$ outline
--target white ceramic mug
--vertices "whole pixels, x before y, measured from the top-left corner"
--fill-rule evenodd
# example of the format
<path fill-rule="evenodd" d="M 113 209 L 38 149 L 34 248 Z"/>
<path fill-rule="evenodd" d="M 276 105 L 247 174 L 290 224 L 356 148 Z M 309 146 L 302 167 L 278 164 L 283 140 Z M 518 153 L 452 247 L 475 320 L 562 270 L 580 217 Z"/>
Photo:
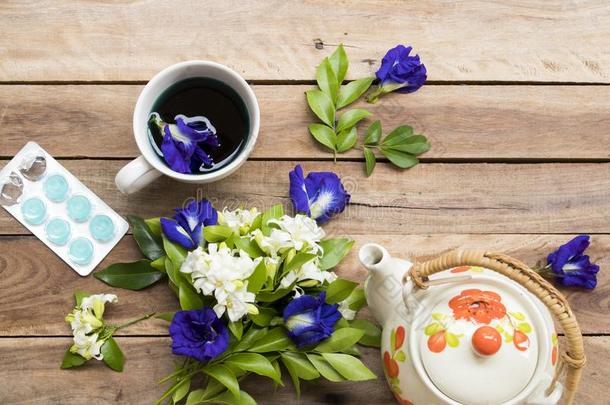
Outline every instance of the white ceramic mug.
<path fill-rule="evenodd" d="M 240 75 L 226 66 L 214 62 L 197 60 L 183 62 L 172 65 L 161 71 L 150 80 L 140 94 L 135 107 L 133 117 L 133 130 L 136 142 L 141 154 L 140 156 L 123 167 L 117 174 L 115 178 L 116 185 L 123 194 L 130 194 L 136 192 L 151 183 L 162 174 L 177 180 L 189 183 L 209 183 L 220 179 L 230 174 L 239 168 L 247 159 L 253 149 L 259 132 L 260 118 L 259 106 L 255 95 L 252 89 Z M 149 140 L 147 123 L 154 103 L 161 94 L 172 85 L 183 80 L 198 77 L 215 79 L 231 87 L 243 101 L 248 113 L 250 126 L 248 135 L 245 145 L 232 162 L 216 171 L 202 174 L 185 174 L 176 172 L 170 169 L 154 150 Z"/>

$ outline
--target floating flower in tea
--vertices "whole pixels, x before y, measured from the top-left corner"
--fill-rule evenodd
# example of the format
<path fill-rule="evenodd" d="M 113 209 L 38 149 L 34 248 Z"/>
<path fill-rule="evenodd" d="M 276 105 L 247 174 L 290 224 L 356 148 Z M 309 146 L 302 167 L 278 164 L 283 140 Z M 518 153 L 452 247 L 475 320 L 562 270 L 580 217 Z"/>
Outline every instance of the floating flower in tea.
<path fill-rule="evenodd" d="M 175 124 L 165 123 L 158 113 L 151 113 L 149 120 L 149 126 L 153 131 L 155 126 L 162 136 L 162 141 L 160 147 L 160 151 L 163 158 L 170 168 L 176 172 L 189 174 L 194 171 L 193 169 L 210 166 L 214 163 L 209 153 L 212 148 L 219 146 L 219 142 L 215 128 L 206 117 L 201 116 L 189 117 L 180 114 L 175 116 Z"/>

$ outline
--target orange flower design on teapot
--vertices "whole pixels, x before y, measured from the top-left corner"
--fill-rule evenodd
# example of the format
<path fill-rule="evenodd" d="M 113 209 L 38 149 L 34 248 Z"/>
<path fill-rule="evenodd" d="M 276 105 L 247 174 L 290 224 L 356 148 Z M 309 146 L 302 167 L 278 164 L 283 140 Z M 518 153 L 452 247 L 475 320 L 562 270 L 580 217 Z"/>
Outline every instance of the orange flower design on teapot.
<path fill-rule="evenodd" d="M 478 289 L 468 289 L 461 292 L 461 294 L 451 299 L 448 304 L 453 311 L 455 320 L 462 319 L 472 321 L 479 323 L 488 324 L 495 319 L 502 319 L 506 314 L 506 307 L 502 304 L 500 295 L 494 292 L 488 291 L 482 291 Z"/>

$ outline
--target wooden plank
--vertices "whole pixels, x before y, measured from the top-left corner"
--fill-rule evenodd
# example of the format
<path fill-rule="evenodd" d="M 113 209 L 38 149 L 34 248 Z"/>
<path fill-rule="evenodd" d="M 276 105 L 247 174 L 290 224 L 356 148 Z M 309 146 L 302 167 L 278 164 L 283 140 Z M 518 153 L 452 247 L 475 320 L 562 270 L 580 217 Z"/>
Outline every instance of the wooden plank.
<path fill-rule="evenodd" d="M 583 232 L 610 233 L 610 179 L 607 175 L 610 164 L 421 164 L 403 173 L 388 164 L 379 164 L 372 178 L 364 177 L 362 162 L 344 162 L 334 165 L 330 162 L 308 162 L 303 165 L 306 171 L 334 170 L 341 176 L 353 199 L 345 213 L 329 224 L 327 230 L 332 233 L 354 234 L 389 233 L 395 234 L 462 233 L 574 233 Z M 143 191 L 127 197 L 119 193 L 114 183 L 115 174 L 126 161 L 66 160 L 63 164 L 119 213 L 146 216 L 170 215 L 172 208 L 182 205 L 188 196 L 206 196 L 218 207 L 256 206 L 263 209 L 280 202 L 288 204 L 288 174 L 297 162 L 283 161 L 251 161 L 231 176 L 216 183 L 205 185 L 188 185 L 163 178 Z M 0 216 L 0 234 L 23 234 L 26 230 L 4 211 Z"/>
<path fill-rule="evenodd" d="M 610 118 L 610 107 L 607 102 L 610 95 L 609 86 L 427 86 L 419 92 L 409 95 L 392 95 L 375 105 L 366 105 L 374 114 L 374 119 L 381 118 L 386 132 L 407 122 L 428 136 L 432 144 L 432 150 L 423 156 L 426 160 L 451 159 L 503 160 L 512 159 L 608 159 L 610 155 Z M 142 85 L 6 85 L 0 93 L 0 151 L 3 156 L 13 156 L 29 139 L 38 142 L 56 157 L 131 158 L 139 154 L 132 135 L 132 110 Z M 262 129 L 253 157 L 265 159 L 285 158 L 296 159 L 332 158 L 331 154 L 316 144 L 307 131 L 307 125 L 314 121 L 306 105 L 303 92 L 312 86 L 302 85 L 274 86 L 253 86 L 261 106 Z M 354 150 L 338 157 L 362 158 L 362 152 Z"/>
<path fill-rule="evenodd" d="M 95 293 L 111 292 L 119 295 L 119 302 L 109 306 L 106 316 L 109 321 L 118 324 L 152 311 L 170 311 L 178 308 L 176 299 L 164 282 L 144 291 L 138 292 L 111 288 L 92 277 L 80 277 L 40 242 L 31 237 L 3 237 L 0 241 L 0 303 L 0 336 L 45 335 L 70 335 L 69 327 L 62 320 L 74 304 L 72 293 L 77 290 Z M 367 272 L 358 264 L 357 253 L 360 246 L 368 242 L 376 242 L 385 246 L 393 255 L 419 261 L 432 258 L 444 251 L 459 248 L 473 248 L 504 252 L 533 265 L 574 235 L 400 235 L 355 235 L 356 245 L 337 271 L 341 276 L 358 281 L 364 281 Z M 610 241 L 610 235 L 594 235 L 589 254 L 601 267 L 598 287 L 592 291 L 560 289 L 567 295 L 584 333 L 594 334 L 610 333 L 610 317 L 603 315 L 610 312 L 610 305 L 607 298 L 610 294 L 610 259 L 606 255 Z M 126 237 L 103 262 L 100 268 L 115 262 L 131 261 L 141 258 L 131 237 Z M 167 323 L 157 320 L 151 320 L 134 326 L 120 333 L 142 335 L 167 335 Z"/>
<path fill-rule="evenodd" d="M 124 373 L 116 373 L 94 360 L 76 370 L 60 370 L 59 366 L 63 353 L 70 343 L 70 338 L 39 338 L 33 339 L 5 338 L 0 340 L 0 350 L 3 354 L 0 364 L 0 379 L 12 383 L 0 385 L 0 402 L 14 404 L 28 404 L 51 403 L 71 404 L 94 403 L 98 404 L 125 403 L 153 403 L 162 393 L 164 387 L 156 384 L 159 379 L 173 371 L 173 361 L 176 357 L 170 354 L 169 338 L 117 338 L 127 358 Z M 394 402 L 383 379 L 380 357 L 375 349 L 364 349 L 363 361 L 381 378 L 372 381 L 353 383 L 331 383 L 327 381 L 303 382 L 301 402 L 308 404 L 338 403 L 342 404 L 361 402 L 364 397 L 367 404 L 388 404 Z M 589 361 L 583 373 L 579 391 L 575 400 L 575 404 L 601 404 L 610 394 L 610 388 L 607 381 L 610 376 L 606 366 L 610 358 L 610 337 L 585 337 L 585 347 Z M 286 386 L 274 391 L 270 382 L 258 377 L 249 377 L 241 385 L 261 404 L 280 404 L 293 403 L 297 401 L 290 383 L 286 380 Z"/>
<path fill-rule="evenodd" d="M 379 0 L 338 5 L 321 0 L 299 3 L 279 1 L 257 2 L 226 1 L 221 3 L 211 1 L 167 0 L 123 3 L 62 0 L 27 3 L 13 1 L 3 2 L 1 9 L 3 32 L 0 42 L 0 81 L 53 80 L 147 80 L 166 65 L 189 59 L 209 59 L 228 64 L 248 79 L 261 80 L 313 79 L 315 65 L 339 43 L 346 43 L 352 63 L 350 78 L 371 74 L 377 69 L 378 61 L 389 47 L 407 41 L 420 53 L 432 80 L 495 80 L 528 81 L 607 82 L 610 76 L 610 55 L 607 50 L 607 39 L 610 34 L 610 9 L 605 3 L 577 0 L 569 3 L 543 0 L 504 3 L 471 1 L 448 4 L 442 1 L 402 3 Z M 509 48 L 497 44 L 511 44 Z"/>

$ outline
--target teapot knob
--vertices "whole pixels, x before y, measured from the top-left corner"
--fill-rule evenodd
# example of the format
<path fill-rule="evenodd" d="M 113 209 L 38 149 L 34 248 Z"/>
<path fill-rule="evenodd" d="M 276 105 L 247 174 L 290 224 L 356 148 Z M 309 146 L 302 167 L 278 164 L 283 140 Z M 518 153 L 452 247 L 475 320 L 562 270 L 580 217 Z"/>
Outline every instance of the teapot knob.
<path fill-rule="evenodd" d="M 502 338 L 499 332 L 494 328 L 490 326 L 481 326 L 472 334 L 472 347 L 476 353 L 482 356 L 491 356 L 498 352 L 502 345 Z"/>

